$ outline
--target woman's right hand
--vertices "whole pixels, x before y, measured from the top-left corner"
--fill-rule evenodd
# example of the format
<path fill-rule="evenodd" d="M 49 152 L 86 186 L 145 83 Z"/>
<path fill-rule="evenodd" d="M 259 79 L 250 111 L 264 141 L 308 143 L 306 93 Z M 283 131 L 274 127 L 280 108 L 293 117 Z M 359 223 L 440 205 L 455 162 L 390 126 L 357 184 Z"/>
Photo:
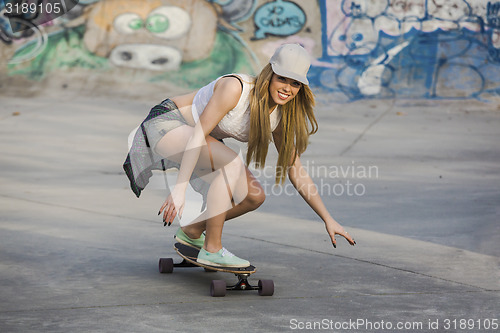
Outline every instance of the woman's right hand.
<path fill-rule="evenodd" d="M 327 220 L 326 219 L 325 224 L 326 228 L 332 242 L 332 244 L 336 249 L 336 244 L 335 235 L 338 235 L 337 234 L 342 236 L 348 241 L 350 245 L 354 246 L 356 243 L 354 240 L 340 224 L 332 218 L 331 218 Z"/>
<path fill-rule="evenodd" d="M 161 207 L 158 214 L 159 216 L 163 212 L 163 220 L 164 224 L 170 226 L 172 223 L 177 214 L 181 219 L 185 203 L 185 190 L 178 186 L 175 186 L 174 190 L 171 193 L 167 198 Z"/>

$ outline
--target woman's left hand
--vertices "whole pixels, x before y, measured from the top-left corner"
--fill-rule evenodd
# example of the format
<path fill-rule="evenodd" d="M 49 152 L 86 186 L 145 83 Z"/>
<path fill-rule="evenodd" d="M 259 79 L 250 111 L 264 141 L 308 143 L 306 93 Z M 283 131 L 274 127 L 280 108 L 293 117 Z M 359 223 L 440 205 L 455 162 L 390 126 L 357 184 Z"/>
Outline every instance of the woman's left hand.
<path fill-rule="evenodd" d="M 340 235 L 344 237 L 353 247 L 356 243 L 352 237 L 345 230 L 339 223 L 332 219 L 325 222 L 325 225 L 332 242 L 332 244 L 336 249 L 336 242 L 335 235 Z"/>
<path fill-rule="evenodd" d="M 164 225 L 170 226 L 174 220 L 174 218 L 178 215 L 181 219 L 185 203 L 185 188 L 180 186 L 176 185 L 171 194 L 167 198 L 161 207 L 158 214 L 159 216 L 164 211 L 163 219 Z"/>

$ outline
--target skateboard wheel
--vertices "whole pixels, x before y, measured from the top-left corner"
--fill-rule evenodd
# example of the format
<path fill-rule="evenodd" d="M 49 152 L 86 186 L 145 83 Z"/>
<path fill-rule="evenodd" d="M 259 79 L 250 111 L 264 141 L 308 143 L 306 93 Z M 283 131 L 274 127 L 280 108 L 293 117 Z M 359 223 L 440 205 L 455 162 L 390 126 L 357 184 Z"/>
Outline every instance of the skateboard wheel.
<path fill-rule="evenodd" d="M 212 297 L 224 297 L 226 293 L 226 282 L 223 280 L 213 280 L 211 284 L 210 293 Z"/>
<path fill-rule="evenodd" d="M 274 284 L 273 280 L 259 280 L 258 285 L 259 289 L 258 292 L 260 296 L 272 296 L 274 293 Z"/>
<path fill-rule="evenodd" d="M 173 271 L 174 266 L 173 259 L 171 258 L 160 258 L 159 261 L 159 272 L 163 274 L 164 273 L 172 273 Z"/>

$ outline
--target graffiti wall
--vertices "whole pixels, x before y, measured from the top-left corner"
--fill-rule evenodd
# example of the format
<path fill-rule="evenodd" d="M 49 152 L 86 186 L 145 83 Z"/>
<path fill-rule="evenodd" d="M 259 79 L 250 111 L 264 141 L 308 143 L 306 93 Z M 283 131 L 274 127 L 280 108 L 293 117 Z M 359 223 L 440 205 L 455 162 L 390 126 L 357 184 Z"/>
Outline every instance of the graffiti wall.
<path fill-rule="evenodd" d="M 404 1 L 374 0 L 327 0 L 321 2 L 323 29 L 323 51 L 321 59 L 332 67 L 319 68 L 315 73 L 314 82 L 339 94 L 339 98 L 353 99 L 372 97 L 432 98 L 478 98 L 496 95 L 500 92 L 498 78 L 500 59 L 499 2 L 479 0 L 408 0 Z"/>
<path fill-rule="evenodd" d="M 472 0 L 308 0 L 304 1 L 224 0 L 38 0 L 8 1 L 2 0 L 0 6 L 0 89 L 16 81 L 35 87 L 45 87 L 64 78 L 71 80 L 84 78 L 87 85 L 117 82 L 145 85 L 169 84 L 186 89 L 195 89 L 223 74 L 235 72 L 257 73 L 267 61 L 276 47 L 285 42 L 301 43 L 312 54 L 313 63 L 309 76 L 311 85 L 328 93 L 340 102 L 371 98 L 465 99 L 470 98 L 487 100 L 500 94 L 500 1 Z M 13 12 L 13 5 L 27 3 L 25 12 Z M 64 11 L 57 15 L 48 13 L 49 7 L 53 12 L 59 3 Z M 31 4 L 40 10 L 36 13 L 30 12 Z"/>

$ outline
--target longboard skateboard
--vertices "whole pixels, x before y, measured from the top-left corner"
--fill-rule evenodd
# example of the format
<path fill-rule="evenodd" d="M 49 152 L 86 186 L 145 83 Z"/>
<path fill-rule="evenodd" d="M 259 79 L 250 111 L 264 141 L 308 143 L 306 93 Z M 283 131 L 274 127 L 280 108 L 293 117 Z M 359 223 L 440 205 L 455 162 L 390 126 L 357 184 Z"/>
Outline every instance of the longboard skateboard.
<path fill-rule="evenodd" d="M 213 280 L 211 284 L 210 291 L 211 296 L 216 297 L 221 297 L 225 296 L 227 290 L 258 290 L 258 294 L 262 296 L 272 296 L 274 292 L 274 284 L 272 280 L 259 280 L 257 286 L 251 285 L 248 281 L 248 277 L 252 274 L 256 272 L 256 268 L 252 265 L 244 268 L 236 268 L 215 266 L 198 263 L 197 258 L 199 250 L 189 246 L 179 243 L 175 243 L 174 248 L 179 256 L 183 259 L 181 263 L 174 263 L 173 258 L 160 258 L 159 263 L 159 269 L 160 273 L 172 273 L 175 266 L 176 267 L 200 267 L 204 268 L 206 272 L 222 272 L 235 274 L 238 278 L 238 282 L 232 286 L 227 286 L 225 280 Z"/>

